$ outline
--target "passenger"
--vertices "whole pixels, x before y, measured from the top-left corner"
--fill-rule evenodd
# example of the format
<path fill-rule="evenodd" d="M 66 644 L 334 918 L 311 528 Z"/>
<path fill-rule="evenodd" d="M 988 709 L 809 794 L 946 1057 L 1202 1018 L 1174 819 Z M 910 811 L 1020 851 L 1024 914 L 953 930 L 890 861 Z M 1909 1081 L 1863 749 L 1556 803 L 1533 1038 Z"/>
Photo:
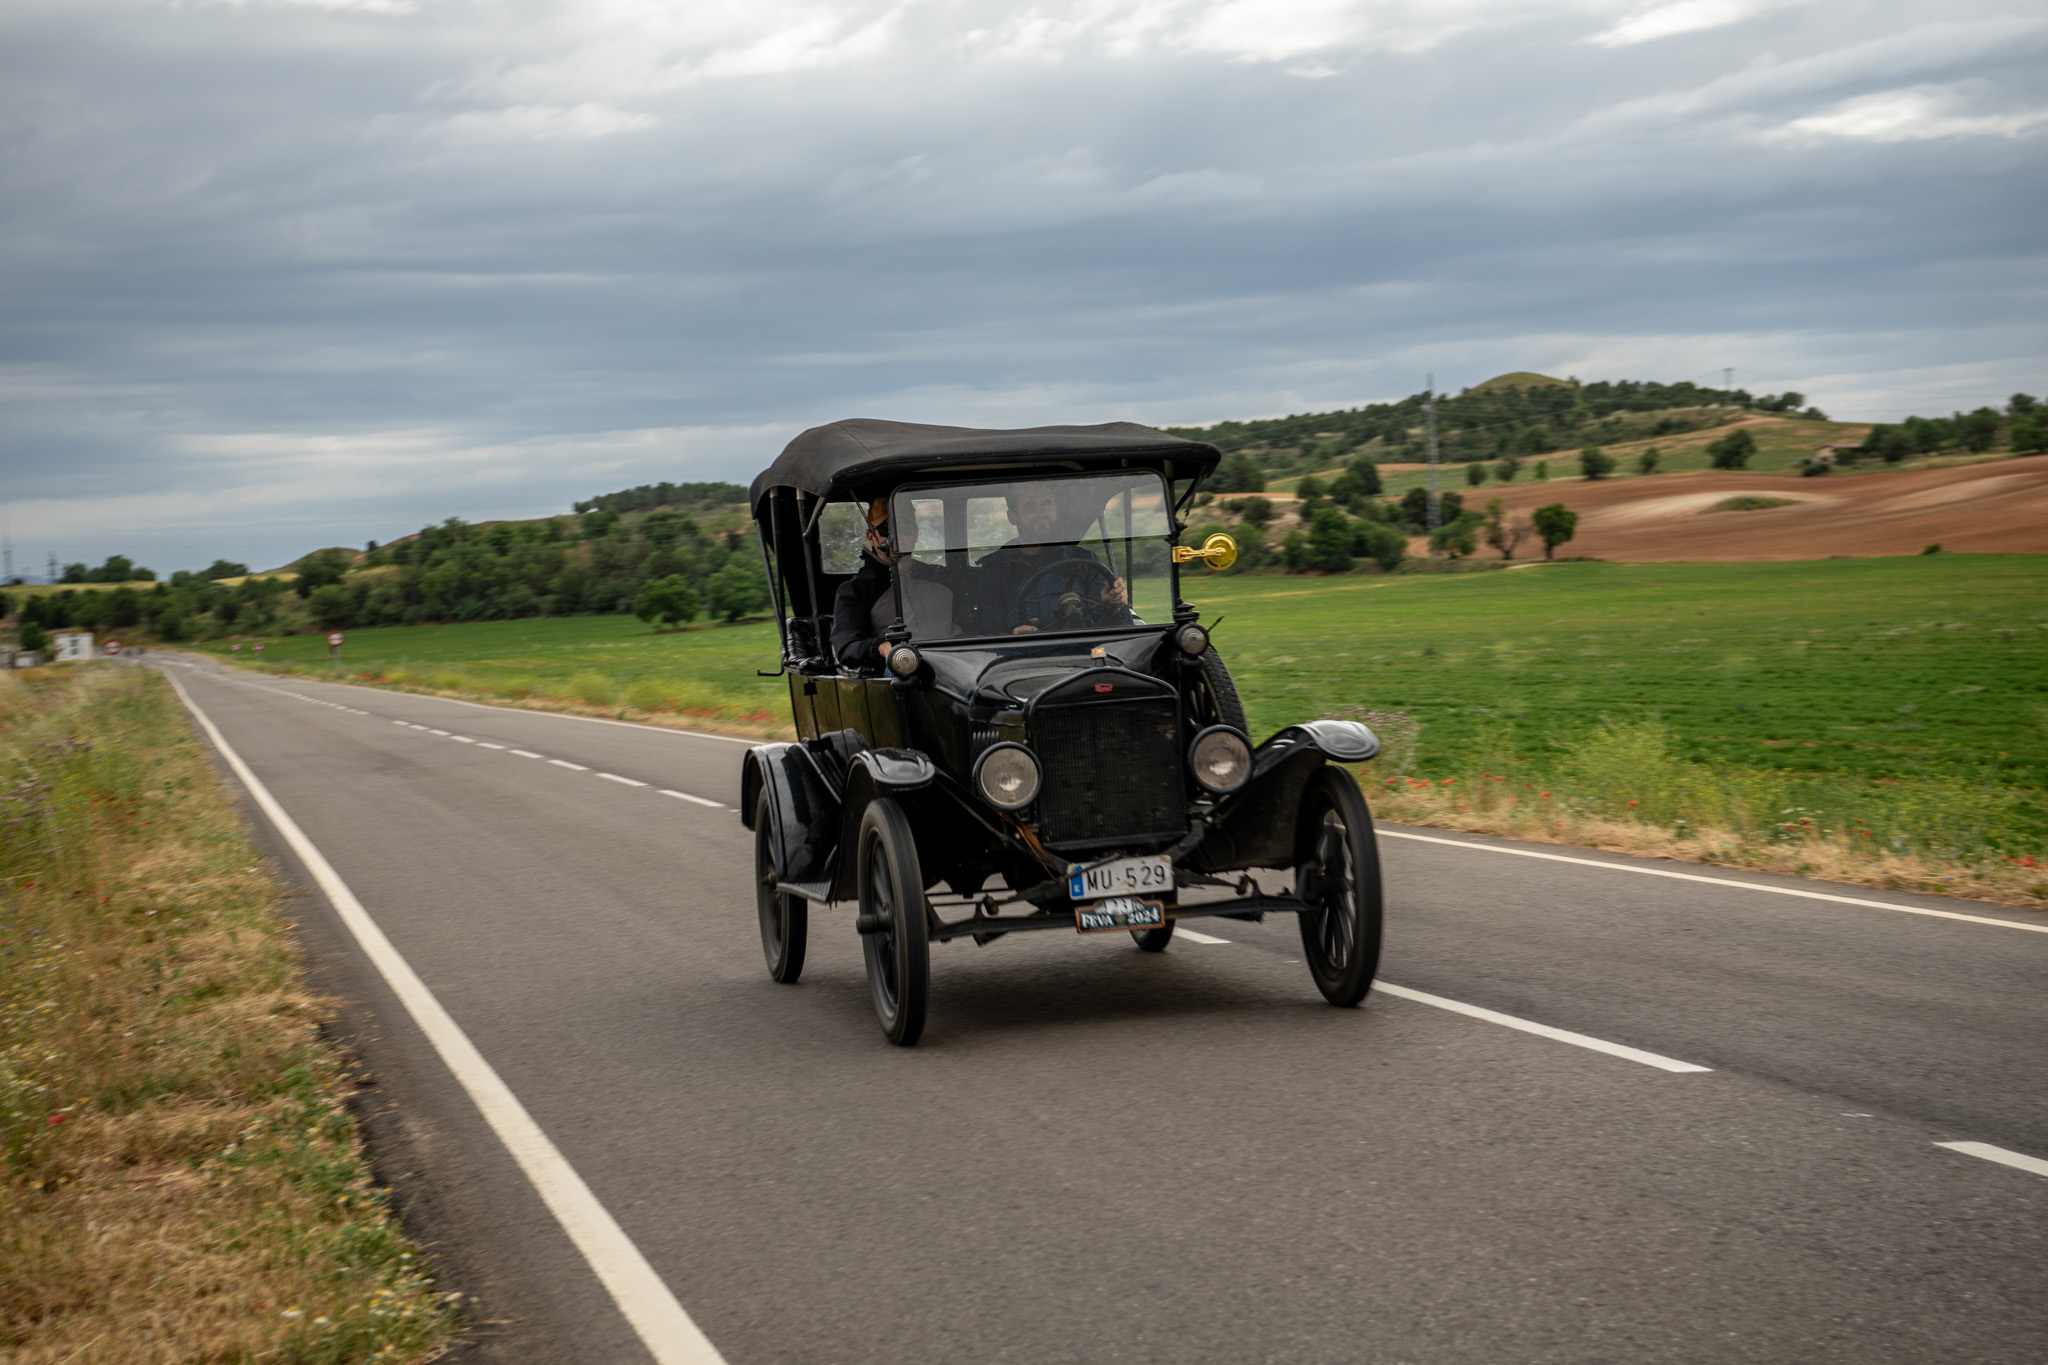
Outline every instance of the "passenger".
<path fill-rule="evenodd" d="M 1014 634 L 1033 633 L 1040 630 L 1129 623 L 1128 589 L 1124 580 L 1101 568 L 1085 569 L 1078 562 L 1101 566 L 1101 560 L 1064 533 L 1058 488 L 1052 482 L 1025 482 L 1006 490 L 1006 513 L 1020 535 L 982 559 L 976 571 L 983 620 L 994 622 L 997 630 Z M 1081 620 L 1076 609 L 1082 597 L 1122 610 L 1097 610 Z M 1073 560 L 1077 568 L 1067 572 L 1048 572 L 1032 581 L 1043 569 Z"/>
<path fill-rule="evenodd" d="M 866 508 L 866 545 L 860 570 L 837 590 L 834 603 L 832 644 L 835 656 L 844 667 L 873 670 L 886 661 L 893 647 L 883 637 L 896 620 L 897 605 L 891 567 L 900 569 L 905 593 L 904 610 L 906 625 L 920 638 L 947 638 L 960 633 L 953 615 L 954 599 L 950 588 L 933 578 L 927 566 L 909 557 L 917 544 L 918 530 L 915 517 L 905 519 L 892 550 L 888 534 L 888 500 L 877 497 Z"/>

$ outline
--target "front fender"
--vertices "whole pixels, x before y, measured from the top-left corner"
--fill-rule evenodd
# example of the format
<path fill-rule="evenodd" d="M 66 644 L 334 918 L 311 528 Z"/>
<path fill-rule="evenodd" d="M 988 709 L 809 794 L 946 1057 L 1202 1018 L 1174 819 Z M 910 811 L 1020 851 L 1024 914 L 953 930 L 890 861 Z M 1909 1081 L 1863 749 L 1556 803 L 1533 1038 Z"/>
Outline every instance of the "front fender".
<path fill-rule="evenodd" d="M 1367 761 L 1379 753 L 1380 742 L 1368 727 L 1358 722 L 1326 719 L 1306 722 L 1284 729 L 1253 751 L 1253 776 L 1239 792 L 1217 805 L 1210 832 L 1191 858 L 1195 870 L 1207 872 L 1292 865 L 1296 851 L 1298 813 L 1307 784 L 1326 762 L 1355 763 Z"/>
<path fill-rule="evenodd" d="M 756 806 L 765 806 L 778 882 L 804 888 L 831 880 L 840 824 L 841 796 L 813 756 L 801 743 L 774 743 L 751 747 L 743 767 L 741 815 L 749 829 L 756 827 Z"/>
<path fill-rule="evenodd" d="M 868 805 L 881 796 L 904 798 L 930 785 L 937 777 L 937 767 L 928 756 L 916 750 L 892 748 L 863 750 L 851 756 L 839 816 L 838 846 L 850 849 L 858 835 L 860 824 Z M 832 900 L 851 900 L 858 896 L 856 861 L 850 856 L 838 862 L 831 892 Z"/>

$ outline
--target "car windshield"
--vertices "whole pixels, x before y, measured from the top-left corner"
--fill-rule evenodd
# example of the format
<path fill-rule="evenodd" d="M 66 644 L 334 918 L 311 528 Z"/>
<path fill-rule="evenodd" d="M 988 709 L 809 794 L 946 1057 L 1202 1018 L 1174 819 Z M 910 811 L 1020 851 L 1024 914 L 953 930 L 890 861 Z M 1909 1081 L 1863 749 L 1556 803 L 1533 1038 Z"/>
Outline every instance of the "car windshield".
<path fill-rule="evenodd" d="M 1102 629 L 1166 622 L 1171 616 L 1170 506 L 1164 481 L 1152 470 L 1113 472 L 902 490 L 894 497 L 890 525 L 905 626 L 917 640 Z"/>

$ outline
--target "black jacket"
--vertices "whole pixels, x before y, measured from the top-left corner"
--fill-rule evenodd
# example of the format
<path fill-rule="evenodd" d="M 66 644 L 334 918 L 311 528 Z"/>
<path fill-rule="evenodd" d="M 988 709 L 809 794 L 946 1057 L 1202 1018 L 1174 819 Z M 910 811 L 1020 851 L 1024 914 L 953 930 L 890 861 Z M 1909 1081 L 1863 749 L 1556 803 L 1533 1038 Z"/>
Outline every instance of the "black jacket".
<path fill-rule="evenodd" d="M 854 577 L 840 585 L 835 596 L 831 642 L 834 655 L 842 665 L 852 668 L 880 669 L 882 662 L 879 650 L 881 638 L 872 621 L 873 605 L 890 591 L 892 580 L 890 568 L 872 556 L 864 554 L 861 567 Z"/>

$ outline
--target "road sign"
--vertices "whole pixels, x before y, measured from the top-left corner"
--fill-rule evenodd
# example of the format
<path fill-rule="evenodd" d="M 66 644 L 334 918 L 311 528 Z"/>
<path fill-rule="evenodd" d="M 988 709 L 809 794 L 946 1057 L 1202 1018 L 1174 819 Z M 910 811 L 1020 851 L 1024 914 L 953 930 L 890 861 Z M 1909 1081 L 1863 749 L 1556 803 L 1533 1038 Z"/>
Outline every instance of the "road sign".
<path fill-rule="evenodd" d="M 102 645 L 103 652 L 109 656 L 118 656 L 122 650 L 122 643 L 116 638 L 109 638 Z"/>
<path fill-rule="evenodd" d="M 52 638 L 55 648 L 55 661 L 62 662 L 85 661 L 93 656 L 93 636 L 88 632 L 66 632 L 53 634 Z"/>
<path fill-rule="evenodd" d="M 333 631 L 328 634 L 327 639 L 327 643 L 332 647 L 338 647 L 344 643 L 344 633 L 340 631 Z"/>

